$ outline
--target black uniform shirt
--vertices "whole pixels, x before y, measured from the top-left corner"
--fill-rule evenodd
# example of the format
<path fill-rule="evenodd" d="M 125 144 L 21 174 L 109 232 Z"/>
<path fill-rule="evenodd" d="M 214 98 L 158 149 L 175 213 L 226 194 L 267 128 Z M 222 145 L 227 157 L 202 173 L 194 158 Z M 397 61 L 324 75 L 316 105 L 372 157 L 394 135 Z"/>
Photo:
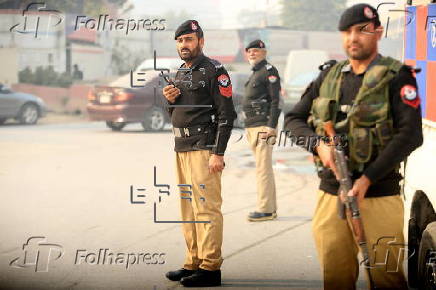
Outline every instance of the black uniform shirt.
<path fill-rule="evenodd" d="M 236 115 L 232 99 L 232 88 L 230 79 L 227 72 L 223 66 L 217 61 L 200 54 L 193 62 L 189 71 L 178 71 L 175 78 L 175 85 L 181 90 L 181 94 L 177 97 L 175 102 L 168 105 L 182 105 L 179 107 L 169 107 L 168 110 L 170 114 L 173 127 L 180 128 L 187 128 L 199 125 L 212 126 L 212 122 L 218 123 L 218 129 L 213 134 L 212 138 L 206 134 L 195 135 L 188 137 L 175 137 L 175 152 L 182 152 L 200 150 L 211 150 L 213 154 L 223 155 L 230 137 Z"/>
<path fill-rule="evenodd" d="M 389 86 L 390 105 L 395 133 L 392 139 L 386 146 L 383 151 L 366 165 L 363 173 L 372 181 L 365 197 L 371 197 L 393 195 L 400 193 L 399 181 L 403 178 L 394 168 L 423 142 L 420 106 L 415 107 L 408 104 L 403 95 L 404 87 L 410 86 L 416 88 L 416 80 L 408 66 L 403 66 L 395 78 L 390 81 Z M 308 126 L 307 121 L 310 114 L 310 110 L 314 99 L 319 96 L 319 90 L 323 80 L 330 69 L 323 70 L 316 80 L 311 83 L 303 94 L 301 99 L 289 113 L 285 117 L 285 126 L 286 130 L 290 130 L 294 136 L 309 136 L 316 137 L 315 132 Z M 361 85 L 365 72 L 357 75 L 350 69 L 345 73 L 341 89 L 340 104 L 352 104 L 353 101 Z M 331 194 L 337 194 L 339 184 L 330 168 L 319 172 L 318 174 L 321 179 L 319 188 Z M 361 174 L 353 174 L 352 180 L 359 178 Z M 307 147 L 305 148 L 313 153 L 313 148 Z"/>
<path fill-rule="evenodd" d="M 272 128 L 276 128 L 279 116 L 281 111 L 280 106 L 280 78 L 277 69 L 273 66 L 269 64 L 266 60 L 262 60 L 252 68 L 253 72 L 249 79 L 245 85 L 245 91 L 243 101 L 243 109 L 246 116 L 245 127 L 249 128 L 250 127 L 267 126 Z M 262 114 L 255 115 L 255 106 L 259 106 L 264 113 Z"/>

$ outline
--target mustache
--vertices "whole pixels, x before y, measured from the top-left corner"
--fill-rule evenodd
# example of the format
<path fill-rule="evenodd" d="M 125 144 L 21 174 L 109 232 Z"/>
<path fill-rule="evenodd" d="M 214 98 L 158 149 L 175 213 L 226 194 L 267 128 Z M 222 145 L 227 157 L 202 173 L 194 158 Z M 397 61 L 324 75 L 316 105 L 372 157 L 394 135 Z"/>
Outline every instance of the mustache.
<path fill-rule="evenodd" d="M 181 49 L 181 52 L 185 51 L 190 52 L 192 51 L 188 50 L 190 49 L 185 48 Z"/>
<path fill-rule="evenodd" d="M 360 43 L 356 42 L 352 42 L 352 43 L 348 45 L 348 47 L 355 46 L 362 47 L 362 45 Z"/>

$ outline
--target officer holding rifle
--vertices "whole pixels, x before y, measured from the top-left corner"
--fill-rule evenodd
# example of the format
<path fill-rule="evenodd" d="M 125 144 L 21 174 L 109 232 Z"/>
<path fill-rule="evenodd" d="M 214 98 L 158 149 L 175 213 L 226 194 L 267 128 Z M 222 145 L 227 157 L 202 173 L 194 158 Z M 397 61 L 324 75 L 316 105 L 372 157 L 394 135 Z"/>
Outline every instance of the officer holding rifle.
<path fill-rule="evenodd" d="M 308 144 L 306 149 L 313 153 L 321 181 L 313 224 L 313 232 L 323 274 L 325 289 L 355 289 L 359 271 L 358 252 L 362 252 L 363 260 L 360 264 L 365 268 L 370 288 L 397 289 L 408 289 L 402 266 L 402 250 L 405 246 L 403 232 L 404 209 L 399 183 L 402 178 L 398 166 L 410 153 L 422 144 L 421 110 L 414 69 L 392 58 L 378 54 L 378 42 L 384 34 L 377 10 L 368 4 L 356 4 L 345 11 L 340 18 L 339 25 L 344 49 L 348 57 L 346 61 L 336 63 L 331 61 L 321 66 L 322 70 L 317 79 L 310 84 L 293 110 L 285 116 L 285 128 L 295 135 L 322 139 L 319 143 Z M 336 135 L 346 136 L 346 142 L 341 142 L 342 147 L 338 146 Z"/>

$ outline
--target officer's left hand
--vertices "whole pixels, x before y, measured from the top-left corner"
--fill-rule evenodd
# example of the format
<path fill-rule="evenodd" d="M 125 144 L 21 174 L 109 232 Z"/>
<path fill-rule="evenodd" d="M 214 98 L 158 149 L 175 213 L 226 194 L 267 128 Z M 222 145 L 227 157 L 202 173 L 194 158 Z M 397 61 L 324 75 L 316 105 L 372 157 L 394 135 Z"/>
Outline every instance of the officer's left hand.
<path fill-rule="evenodd" d="M 276 129 L 270 127 L 266 127 L 266 137 L 265 137 L 266 139 L 271 136 L 277 136 L 277 134 Z"/>
<path fill-rule="evenodd" d="M 364 198 L 369 186 L 370 186 L 371 182 L 367 176 L 363 175 L 355 181 L 353 186 L 351 190 L 348 193 L 349 196 L 356 196 L 358 200 L 358 203 L 362 202 Z"/>
<path fill-rule="evenodd" d="M 223 170 L 225 165 L 224 162 L 224 156 L 216 155 L 217 154 L 213 154 L 210 156 L 209 163 L 209 171 L 210 173 L 214 173 L 219 172 Z"/>

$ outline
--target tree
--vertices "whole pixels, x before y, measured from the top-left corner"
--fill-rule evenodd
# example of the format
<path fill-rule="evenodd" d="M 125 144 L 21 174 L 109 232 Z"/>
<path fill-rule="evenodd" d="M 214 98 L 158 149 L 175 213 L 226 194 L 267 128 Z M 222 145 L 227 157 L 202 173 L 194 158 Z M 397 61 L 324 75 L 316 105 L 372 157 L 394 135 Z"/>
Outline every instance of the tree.
<path fill-rule="evenodd" d="M 130 51 L 126 46 L 119 43 L 120 42 L 115 42 L 112 52 L 112 62 L 111 60 L 112 69 L 119 75 L 126 74 L 135 69 L 144 59 L 144 55 L 146 55 L 146 50 L 144 49 L 136 51 Z"/>
<path fill-rule="evenodd" d="M 245 28 L 246 27 L 259 27 L 260 23 L 259 19 L 264 19 L 264 13 L 265 12 L 248 9 L 242 9 L 238 14 L 238 20 L 241 25 Z"/>
<path fill-rule="evenodd" d="M 182 23 L 187 20 L 195 18 L 194 17 L 194 16 L 183 9 L 178 13 L 173 10 L 169 10 L 164 14 L 164 18 L 166 21 L 166 30 L 175 30 Z"/>
<path fill-rule="evenodd" d="M 283 9 L 281 14 L 283 25 L 291 29 L 295 30 L 312 31 L 310 30 L 319 31 L 336 31 L 338 22 L 341 14 L 345 8 L 346 0 L 321 0 L 323 1 L 315 0 L 282 0 L 282 5 Z"/>

